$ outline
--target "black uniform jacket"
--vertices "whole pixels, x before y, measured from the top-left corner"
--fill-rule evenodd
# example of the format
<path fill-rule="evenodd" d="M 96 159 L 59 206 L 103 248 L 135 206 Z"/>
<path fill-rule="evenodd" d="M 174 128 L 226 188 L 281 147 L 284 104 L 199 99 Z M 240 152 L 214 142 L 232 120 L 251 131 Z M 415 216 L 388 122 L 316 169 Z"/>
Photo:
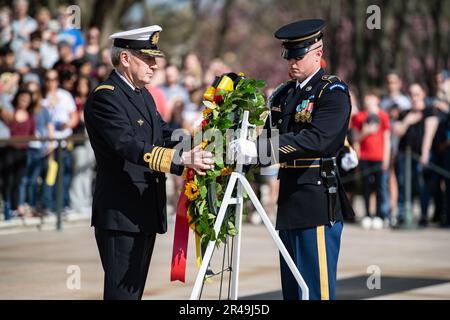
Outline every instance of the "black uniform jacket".
<path fill-rule="evenodd" d="M 92 213 L 92 225 L 99 228 L 129 232 L 162 233 L 167 231 L 165 173 L 181 174 L 184 167 L 175 165 L 173 161 L 175 150 L 168 148 L 173 147 L 174 143 L 170 141 L 171 131 L 158 113 L 152 96 L 146 89 L 142 89 L 140 93 L 136 93 L 114 70 L 107 80 L 96 88 L 89 97 L 84 110 L 86 126 L 92 147 L 95 153 L 97 168 Z M 148 158 L 147 162 L 143 160 L 145 154 Z"/>
<path fill-rule="evenodd" d="M 321 162 L 318 158 L 336 157 L 339 151 L 343 147 L 349 123 L 351 105 L 347 85 L 334 76 L 327 76 L 321 68 L 302 89 L 296 89 L 296 81 L 290 81 L 279 87 L 272 96 L 271 107 L 271 115 L 266 126 L 270 123 L 273 128 L 277 128 L 279 133 L 278 137 L 272 135 L 271 139 L 260 139 L 259 144 L 263 143 L 270 152 L 275 162 L 279 162 L 281 166 L 279 173 L 280 185 L 277 219 L 276 225 L 277 229 L 300 229 L 329 224 L 327 188 L 321 175 Z M 343 216 L 353 216 L 354 214 L 338 175 L 338 194 L 336 204 L 336 221 L 343 220 Z M 311 121 L 299 121 L 300 117 L 296 115 L 301 108 L 302 104 L 311 110 Z"/>

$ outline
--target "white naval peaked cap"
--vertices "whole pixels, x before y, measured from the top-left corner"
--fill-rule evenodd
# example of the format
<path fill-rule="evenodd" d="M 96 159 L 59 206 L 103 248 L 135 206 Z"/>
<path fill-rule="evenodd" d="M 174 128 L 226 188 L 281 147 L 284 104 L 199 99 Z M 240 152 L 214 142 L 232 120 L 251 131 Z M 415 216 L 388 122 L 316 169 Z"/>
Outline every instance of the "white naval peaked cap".
<path fill-rule="evenodd" d="M 138 40 L 148 40 L 151 35 L 155 32 L 161 32 L 162 28 L 158 25 L 153 25 L 151 26 L 145 27 L 126 31 L 118 32 L 113 34 L 108 38 L 113 39 L 114 39 L 121 38 L 119 39 Z"/>
<path fill-rule="evenodd" d="M 114 40 L 114 46 L 120 48 L 131 49 L 139 51 L 144 54 L 156 57 L 164 57 L 164 53 L 160 51 L 157 45 L 159 39 L 159 35 L 162 29 L 159 25 L 154 25 L 150 26 L 126 31 L 118 32 L 113 34 L 108 38 Z"/>

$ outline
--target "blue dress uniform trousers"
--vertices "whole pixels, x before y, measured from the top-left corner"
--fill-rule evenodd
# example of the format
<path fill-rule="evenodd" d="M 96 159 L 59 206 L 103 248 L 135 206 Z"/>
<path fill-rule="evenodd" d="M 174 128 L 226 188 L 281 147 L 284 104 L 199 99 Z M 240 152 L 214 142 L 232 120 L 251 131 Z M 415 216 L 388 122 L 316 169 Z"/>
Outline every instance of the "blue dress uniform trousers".
<path fill-rule="evenodd" d="M 337 268 L 341 237 L 343 226 L 343 222 L 338 222 L 332 226 L 328 225 L 302 229 L 280 230 L 279 235 L 309 288 L 309 300 L 336 300 L 336 280 Z M 297 282 L 285 261 L 280 254 L 280 265 L 283 296 L 284 300 L 300 300 L 302 297 L 302 292 Z"/>

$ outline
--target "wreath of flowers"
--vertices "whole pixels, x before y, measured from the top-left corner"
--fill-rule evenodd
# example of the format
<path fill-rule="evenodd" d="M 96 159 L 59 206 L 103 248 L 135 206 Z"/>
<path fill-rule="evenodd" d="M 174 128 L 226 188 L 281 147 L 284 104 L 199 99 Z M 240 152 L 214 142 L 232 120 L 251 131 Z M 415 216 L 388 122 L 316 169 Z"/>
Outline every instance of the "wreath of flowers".
<path fill-rule="evenodd" d="M 236 235 L 238 231 L 235 226 L 234 214 L 226 213 L 222 228 L 217 236 L 214 231 L 214 226 L 230 175 L 235 170 L 236 164 L 226 153 L 228 143 L 232 139 L 213 139 L 209 140 L 204 138 L 204 133 L 210 130 L 216 137 L 219 133 L 222 137 L 226 137 L 228 129 L 237 129 L 241 127 L 242 116 L 244 111 L 249 110 L 249 122 L 257 126 L 263 126 L 269 110 L 266 106 L 265 98 L 262 92 L 266 82 L 245 77 L 241 72 L 232 90 L 225 90 L 221 88 L 208 88 L 210 101 L 204 100 L 203 119 L 199 127 L 194 132 L 194 146 L 200 145 L 202 149 L 213 152 L 215 164 L 214 169 L 207 171 L 205 176 L 197 175 L 191 168 L 185 172 L 183 192 L 188 198 L 190 202 L 188 207 L 187 216 L 190 227 L 200 238 L 203 243 L 215 240 L 217 245 L 225 241 L 226 237 Z M 207 92 L 204 97 L 208 97 Z"/>

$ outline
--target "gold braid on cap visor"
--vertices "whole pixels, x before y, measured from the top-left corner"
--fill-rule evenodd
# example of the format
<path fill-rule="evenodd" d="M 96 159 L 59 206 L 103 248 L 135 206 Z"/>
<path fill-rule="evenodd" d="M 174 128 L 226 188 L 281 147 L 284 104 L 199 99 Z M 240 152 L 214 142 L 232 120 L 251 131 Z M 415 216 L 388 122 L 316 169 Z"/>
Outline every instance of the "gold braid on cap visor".
<path fill-rule="evenodd" d="M 283 39 L 282 41 L 283 43 L 296 42 L 305 41 L 313 38 L 319 36 L 322 32 L 323 31 L 318 31 L 318 32 L 308 36 L 302 38 L 294 39 Z"/>
<path fill-rule="evenodd" d="M 141 53 L 157 57 L 165 57 L 164 53 L 163 52 L 159 50 L 145 49 L 140 49 L 139 52 L 141 52 Z"/>

